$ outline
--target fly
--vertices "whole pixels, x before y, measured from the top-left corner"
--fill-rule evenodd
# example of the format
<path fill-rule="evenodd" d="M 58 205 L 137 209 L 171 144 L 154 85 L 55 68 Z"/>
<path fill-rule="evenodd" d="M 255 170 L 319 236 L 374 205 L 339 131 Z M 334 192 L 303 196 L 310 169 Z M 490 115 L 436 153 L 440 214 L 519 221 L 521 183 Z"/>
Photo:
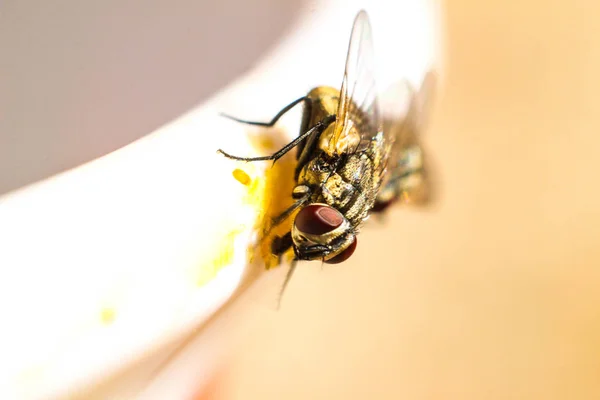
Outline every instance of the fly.
<path fill-rule="evenodd" d="M 274 162 L 296 147 L 297 164 L 294 172 L 295 186 L 292 193 L 294 203 L 273 220 L 273 226 L 281 224 L 295 216 L 288 233 L 274 238 L 272 245 L 273 254 L 280 256 L 292 247 L 295 256 L 284 284 L 284 290 L 298 260 L 319 260 L 332 264 L 344 261 L 350 257 L 356 249 L 358 230 L 374 205 L 385 174 L 388 157 L 395 138 L 383 131 L 374 77 L 374 58 L 371 28 L 368 16 L 363 9 L 354 19 L 341 89 L 322 86 L 313 89 L 306 95 L 285 106 L 269 123 L 248 121 L 232 118 L 240 123 L 269 127 L 274 125 L 282 115 L 298 104 L 303 103 L 304 107 L 300 132 L 295 139 L 270 156 L 248 158 L 235 156 L 219 150 L 221 154 L 231 159 L 250 162 L 270 160 Z"/>

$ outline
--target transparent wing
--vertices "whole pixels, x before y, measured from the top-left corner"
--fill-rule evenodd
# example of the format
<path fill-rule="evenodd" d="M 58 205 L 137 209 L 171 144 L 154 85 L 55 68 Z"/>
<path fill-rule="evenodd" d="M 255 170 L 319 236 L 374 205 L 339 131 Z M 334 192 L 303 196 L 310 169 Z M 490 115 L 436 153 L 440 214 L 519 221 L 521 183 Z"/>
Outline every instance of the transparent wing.
<path fill-rule="evenodd" d="M 365 10 L 359 12 L 354 22 L 351 35 L 342 85 L 340 92 L 340 99 L 338 107 L 335 131 L 336 133 L 332 141 L 334 146 L 339 139 L 347 136 L 353 129 L 360 134 L 360 142 L 355 151 L 363 150 L 368 147 L 370 143 L 382 130 L 379 108 L 377 100 L 377 91 L 374 78 L 375 72 L 375 63 L 370 22 Z M 385 152 L 386 148 L 382 145 L 381 150 Z"/>
<path fill-rule="evenodd" d="M 382 186 L 378 195 L 378 201 L 383 204 L 395 197 L 401 197 L 404 202 L 419 203 L 424 204 L 430 201 L 432 190 L 429 174 L 420 140 L 420 136 L 428 121 L 431 108 L 431 100 L 436 85 L 434 73 L 428 73 L 425 77 L 418 92 L 406 81 L 401 81 L 387 89 L 380 97 L 382 120 L 384 132 L 394 137 L 392 148 L 389 154 L 387 171 Z"/>
<path fill-rule="evenodd" d="M 415 125 L 416 131 L 420 133 L 426 130 L 428 122 L 430 121 L 430 116 L 435 98 L 438 81 L 436 73 L 431 69 L 425 76 L 421 84 L 421 86 L 416 96 L 416 110 Z"/>
<path fill-rule="evenodd" d="M 406 80 L 400 81 L 386 89 L 380 96 L 380 106 L 383 129 L 386 134 L 393 137 L 393 146 L 390 155 L 390 162 L 395 157 L 399 150 L 410 145 L 416 144 L 421 134 L 425 129 L 430 117 L 431 106 L 436 84 L 435 74 L 432 71 L 426 74 L 418 91 Z"/>
<path fill-rule="evenodd" d="M 380 96 L 383 131 L 390 136 L 392 145 L 389 155 L 389 164 L 392 168 L 399 159 L 403 150 L 408 146 L 416 141 L 416 128 L 418 116 L 418 107 L 416 95 L 416 91 L 408 82 L 403 80 L 386 89 Z"/>

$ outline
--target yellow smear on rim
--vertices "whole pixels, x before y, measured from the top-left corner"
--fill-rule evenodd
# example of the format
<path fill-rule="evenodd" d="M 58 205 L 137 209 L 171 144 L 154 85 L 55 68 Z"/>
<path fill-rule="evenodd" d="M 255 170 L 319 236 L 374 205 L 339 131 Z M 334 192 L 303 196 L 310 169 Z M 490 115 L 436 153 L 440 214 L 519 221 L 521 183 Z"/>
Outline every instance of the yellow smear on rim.
<path fill-rule="evenodd" d="M 220 231 L 214 233 L 216 237 L 221 238 L 216 241 L 219 245 L 215 247 L 212 256 L 207 258 L 206 261 L 197 266 L 194 271 L 194 280 L 197 287 L 202 287 L 213 279 L 223 267 L 230 265 L 234 260 L 237 237 L 243 233 L 248 233 L 247 226 L 239 223 L 241 219 L 245 219 L 250 214 L 254 216 L 255 226 L 252 227 L 261 233 L 263 208 L 262 204 L 266 195 L 265 188 L 265 166 L 246 162 L 232 162 L 232 177 L 238 182 L 244 186 L 245 190 L 238 209 L 232 210 L 230 220 L 225 223 Z M 247 258 L 252 261 L 251 254 Z M 251 243 L 250 248 L 256 248 Z"/>
<path fill-rule="evenodd" d="M 295 214 L 291 215 L 288 219 L 276 227 L 272 227 L 272 220 L 293 204 L 292 191 L 295 186 L 294 171 L 296 164 L 296 151 L 293 150 L 273 164 L 270 160 L 265 166 L 263 178 L 256 180 L 261 182 L 260 188 L 262 196 L 253 198 L 253 204 L 257 209 L 259 213 L 257 228 L 260 233 L 260 246 L 252 252 L 252 257 L 257 255 L 261 257 L 267 269 L 278 266 L 280 261 L 278 257 L 273 255 L 271 247 L 274 236 L 282 236 L 290 231 L 291 225 Z M 272 135 L 266 136 L 261 135 L 251 138 L 252 145 L 262 153 L 271 152 L 284 146 L 288 141 L 281 135 Z M 286 257 L 291 259 L 292 251 L 286 252 Z"/>
<path fill-rule="evenodd" d="M 277 150 L 276 142 L 273 137 L 266 135 L 258 135 L 252 139 L 252 145 L 254 146 L 262 152 L 265 152 Z"/>
<path fill-rule="evenodd" d="M 275 236 L 281 236 L 289 232 L 294 215 L 279 226 L 272 228 L 272 219 L 280 214 L 291 205 L 293 201 L 291 195 L 294 185 L 295 150 L 291 152 L 273 164 L 271 161 L 248 162 L 232 162 L 231 176 L 244 187 L 241 202 L 240 209 L 232 210 L 231 221 L 225 224 L 220 232 L 215 232 L 219 245 L 215 247 L 213 255 L 194 269 L 194 282 L 197 287 L 202 287 L 213 279 L 223 267 L 231 264 L 234 260 L 236 239 L 241 234 L 249 234 L 248 227 L 239 223 L 240 219 L 235 216 L 248 216 L 250 212 L 255 222 L 252 228 L 257 234 L 257 242 L 249 243 L 247 257 L 250 264 L 258 257 L 263 261 L 267 269 L 277 266 L 280 262 L 279 257 L 272 254 L 271 244 Z M 271 129 L 267 132 L 249 136 L 250 144 L 256 149 L 259 154 L 269 154 L 283 146 L 286 140 L 280 136 L 274 135 Z M 292 255 L 291 250 L 285 257 Z"/>
<path fill-rule="evenodd" d="M 116 310 L 112 307 L 103 307 L 100 313 L 101 322 L 106 325 L 110 324 L 115 320 L 116 316 Z"/>
<path fill-rule="evenodd" d="M 232 263 L 235 249 L 234 247 L 236 236 L 245 230 L 245 225 L 240 225 L 226 234 L 220 242 L 221 244 L 213 258 L 209 259 L 207 262 L 202 264 L 198 269 L 196 279 L 196 286 L 201 287 L 213 279 L 222 268 Z"/>

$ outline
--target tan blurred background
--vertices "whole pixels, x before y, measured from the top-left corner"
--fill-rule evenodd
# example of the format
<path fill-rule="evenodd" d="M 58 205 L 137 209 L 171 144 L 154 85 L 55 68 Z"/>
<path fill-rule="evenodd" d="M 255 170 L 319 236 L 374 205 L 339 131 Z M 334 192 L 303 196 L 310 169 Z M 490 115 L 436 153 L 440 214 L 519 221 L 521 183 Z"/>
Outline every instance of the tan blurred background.
<path fill-rule="evenodd" d="M 393 209 L 385 230 L 376 223 L 365 229 L 354 257 L 348 263 L 320 268 L 319 263 L 301 265 L 289 287 L 281 310 L 261 309 L 258 323 L 245 334 L 243 349 L 219 378 L 215 396 L 224 399 L 600 399 L 600 250 L 597 245 L 600 231 L 599 191 L 597 173 L 600 168 L 600 82 L 599 3 L 595 1 L 493 1 L 453 0 L 445 3 L 446 64 L 443 90 L 425 140 L 440 183 L 440 202 L 431 210 Z"/>

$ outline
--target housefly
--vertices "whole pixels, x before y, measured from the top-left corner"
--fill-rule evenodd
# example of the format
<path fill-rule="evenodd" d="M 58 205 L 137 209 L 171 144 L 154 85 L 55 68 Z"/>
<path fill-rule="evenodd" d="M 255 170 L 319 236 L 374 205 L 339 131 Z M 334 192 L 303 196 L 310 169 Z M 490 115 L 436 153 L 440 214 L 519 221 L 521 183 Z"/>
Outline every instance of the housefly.
<path fill-rule="evenodd" d="M 281 116 L 299 103 L 303 103 L 304 107 L 300 132 L 295 139 L 270 156 L 249 158 L 235 156 L 219 150 L 221 154 L 231 159 L 251 162 L 270 160 L 274 162 L 296 147 L 295 186 L 292 193 L 294 203 L 273 220 L 273 226 L 281 224 L 296 216 L 287 233 L 274 238 L 271 246 L 274 255 L 281 255 L 292 247 L 295 256 L 285 281 L 284 288 L 292 274 L 298 260 L 320 260 L 330 264 L 342 262 L 349 258 L 356 249 L 358 229 L 374 205 L 385 174 L 389 154 L 395 137 L 383 131 L 374 77 L 374 58 L 371 28 L 368 16 L 363 9 L 355 18 L 351 34 L 341 89 L 323 86 L 312 89 L 307 95 L 296 100 L 285 107 L 268 123 L 247 121 L 229 117 L 239 122 L 261 126 L 273 126 Z"/>

